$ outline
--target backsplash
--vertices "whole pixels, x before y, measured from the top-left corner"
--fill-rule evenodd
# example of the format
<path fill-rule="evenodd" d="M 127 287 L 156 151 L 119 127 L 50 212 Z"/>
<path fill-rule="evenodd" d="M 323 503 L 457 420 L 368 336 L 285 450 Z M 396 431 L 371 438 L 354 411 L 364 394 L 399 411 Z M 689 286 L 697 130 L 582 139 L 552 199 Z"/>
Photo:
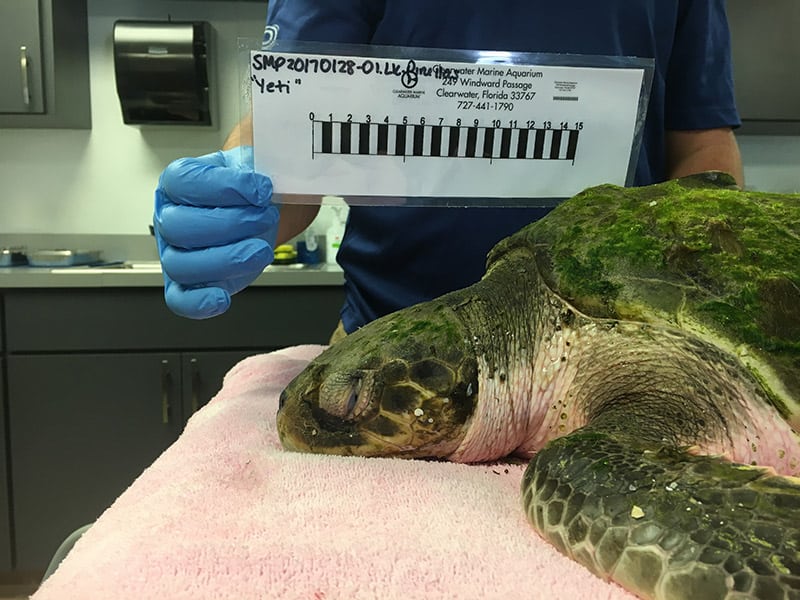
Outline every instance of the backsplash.
<path fill-rule="evenodd" d="M 92 130 L 0 130 L 0 246 L 6 246 L 10 234 L 42 234 L 147 235 L 152 213 L 152 194 L 161 170 L 172 160 L 181 156 L 205 154 L 218 148 L 241 114 L 237 37 L 260 37 L 266 13 L 266 2 L 159 0 L 88 0 L 92 112 Z M 115 90 L 111 39 L 113 24 L 117 19 L 167 19 L 169 15 L 176 20 L 198 19 L 210 21 L 214 30 L 214 51 L 212 71 L 217 86 L 212 95 L 215 127 L 146 127 L 124 126 Z M 741 135 L 740 140 L 748 187 L 781 192 L 800 192 L 800 136 L 753 136 Z M 323 209 L 316 231 L 324 232 L 331 214 Z"/>

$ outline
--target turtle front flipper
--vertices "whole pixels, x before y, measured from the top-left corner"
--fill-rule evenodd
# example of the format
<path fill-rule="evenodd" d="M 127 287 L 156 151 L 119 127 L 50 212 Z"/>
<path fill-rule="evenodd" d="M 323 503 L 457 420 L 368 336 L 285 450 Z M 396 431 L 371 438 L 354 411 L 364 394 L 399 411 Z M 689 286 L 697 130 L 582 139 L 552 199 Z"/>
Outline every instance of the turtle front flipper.
<path fill-rule="evenodd" d="M 659 448 L 634 438 L 588 427 L 552 442 L 531 461 L 523 481 L 523 502 L 529 519 L 536 529 L 562 552 L 583 564 L 600 577 L 613 580 L 645 599 L 800 599 L 800 479 L 777 476 L 764 469 L 740 465 L 710 456 L 696 456 L 676 448 Z"/>

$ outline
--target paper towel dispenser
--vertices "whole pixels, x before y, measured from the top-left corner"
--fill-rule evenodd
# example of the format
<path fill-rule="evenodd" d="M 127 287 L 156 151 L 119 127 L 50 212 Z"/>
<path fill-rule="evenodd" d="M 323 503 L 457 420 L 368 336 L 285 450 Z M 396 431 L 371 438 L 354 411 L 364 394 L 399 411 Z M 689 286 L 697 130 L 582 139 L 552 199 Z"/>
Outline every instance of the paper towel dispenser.
<path fill-rule="evenodd" d="M 124 122 L 128 124 L 183 124 L 210 125 L 208 61 L 210 29 L 208 22 L 146 21 L 119 20 L 114 23 L 113 44 L 116 85 Z"/>

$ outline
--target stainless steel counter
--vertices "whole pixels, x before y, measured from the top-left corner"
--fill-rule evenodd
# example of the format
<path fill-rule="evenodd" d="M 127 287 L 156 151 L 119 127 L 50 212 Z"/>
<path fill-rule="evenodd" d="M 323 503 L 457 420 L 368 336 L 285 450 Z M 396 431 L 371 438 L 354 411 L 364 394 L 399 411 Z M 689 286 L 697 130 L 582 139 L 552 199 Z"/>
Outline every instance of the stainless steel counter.
<path fill-rule="evenodd" d="M 157 261 L 143 261 L 108 267 L 75 267 L 53 268 L 12 267 L 0 268 L 0 289 L 8 288 L 123 287 L 163 287 L 163 280 L 160 265 Z M 341 286 L 344 281 L 342 270 L 337 266 L 324 264 L 315 266 L 295 265 L 270 265 L 255 281 L 252 285 L 259 286 Z"/>

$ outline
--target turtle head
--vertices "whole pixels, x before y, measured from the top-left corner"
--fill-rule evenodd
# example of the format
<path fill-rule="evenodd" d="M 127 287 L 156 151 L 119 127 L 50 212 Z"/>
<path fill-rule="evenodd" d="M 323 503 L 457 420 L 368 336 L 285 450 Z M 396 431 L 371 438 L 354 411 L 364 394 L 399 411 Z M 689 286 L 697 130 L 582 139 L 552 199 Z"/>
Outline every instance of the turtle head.
<path fill-rule="evenodd" d="M 297 376 L 282 393 L 277 421 L 281 443 L 289 450 L 319 453 L 370 456 L 447 457 L 456 449 L 463 438 L 475 406 L 477 394 L 477 365 L 465 327 L 447 303 L 438 300 L 402 310 L 372 322 L 324 351 Z"/>

